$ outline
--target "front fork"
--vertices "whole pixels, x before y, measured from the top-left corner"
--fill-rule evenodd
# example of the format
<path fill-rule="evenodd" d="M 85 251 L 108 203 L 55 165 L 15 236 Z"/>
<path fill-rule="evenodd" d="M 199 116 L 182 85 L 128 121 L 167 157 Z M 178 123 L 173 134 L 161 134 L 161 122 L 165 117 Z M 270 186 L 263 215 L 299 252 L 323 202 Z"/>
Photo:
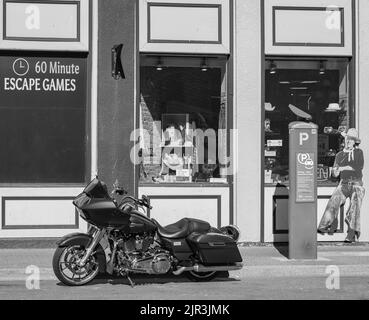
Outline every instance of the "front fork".
<path fill-rule="evenodd" d="M 86 252 L 82 259 L 79 261 L 78 265 L 81 267 L 85 266 L 87 262 L 91 256 L 94 252 L 96 247 L 99 243 L 105 234 L 106 233 L 106 229 L 95 229 L 97 230 L 93 231 L 92 238 L 92 240 L 86 249 Z"/>

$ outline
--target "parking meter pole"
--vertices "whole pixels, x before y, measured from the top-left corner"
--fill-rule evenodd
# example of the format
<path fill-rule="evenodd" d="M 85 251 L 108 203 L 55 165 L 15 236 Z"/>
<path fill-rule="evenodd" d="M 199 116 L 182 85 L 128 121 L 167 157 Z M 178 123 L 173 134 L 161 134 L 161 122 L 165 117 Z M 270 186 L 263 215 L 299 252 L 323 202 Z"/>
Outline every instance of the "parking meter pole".
<path fill-rule="evenodd" d="M 300 122 L 294 122 L 289 125 L 290 139 L 290 185 L 289 208 L 289 258 L 298 260 L 305 259 L 317 260 L 317 173 L 318 151 L 318 126 L 312 123 Z"/>

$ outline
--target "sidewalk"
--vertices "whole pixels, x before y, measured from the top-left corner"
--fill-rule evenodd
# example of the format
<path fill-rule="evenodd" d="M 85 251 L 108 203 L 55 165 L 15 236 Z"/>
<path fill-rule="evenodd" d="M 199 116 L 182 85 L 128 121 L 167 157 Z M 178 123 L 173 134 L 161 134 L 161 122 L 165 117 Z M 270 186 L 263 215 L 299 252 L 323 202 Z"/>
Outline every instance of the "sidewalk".
<path fill-rule="evenodd" d="M 186 300 L 204 300 L 232 299 L 236 300 L 265 299 L 369 299 L 369 245 L 351 246 L 332 246 L 319 246 L 319 256 L 317 261 L 306 260 L 300 261 L 290 261 L 283 254 L 286 247 L 277 249 L 272 246 L 264 246 L 240 247 L 245 266 L 241 271 L 231 272 L 229 279 L 221 279 L 206 283 L 191 283 L 184 277 L 177 278 L 172 276 L 158 277 L 148 277 L 138 276 L 134 278 L 138 285 L 133 290 L 125 279 L 112 279 L 108 277 L 94 281 L 91 285 L 80 288 L 72 288 L 61 286 L 54 276 L 51 265 L 54 249 L 0 249 L 0 299 L 116 299 L 163 300 L 167 299 Z M 40 267 L 41 282 L 41 290 L 35 291 L 25 290 L 26 268 L 32 265 Z M 339 271 L 340 283 L 340 291 L 328 290 L 326 283 L 332 266 Z"/>
<path fill-rule="evenodd" d="M 288 248 L 284 246 L 278 249 L 271 245 L 267 246 L 239 247 L 244 261 L 244 268 L 240 271 L 232 272 L 232 276 L 237 278 L 252 277 L 279 277 L 324 275 L 326 267 L 333 265 L 338 266 L 342 269 L 344 276 L 348 271 L 348 275 L 369 276 L 369 245 L 351 246 L 323 246 L 319 247 L 318 260 L 289 260 L 285 255 Z M 0 281 L 9 280 L 23 280 L 25 277 L 25 271 L 28 266 L 34 265 L 41 269 L 41 277 L 46 280 L 55 279 L 52 270 L 51 263 L 53 254 L 55 249 L 0 249 Z"/>

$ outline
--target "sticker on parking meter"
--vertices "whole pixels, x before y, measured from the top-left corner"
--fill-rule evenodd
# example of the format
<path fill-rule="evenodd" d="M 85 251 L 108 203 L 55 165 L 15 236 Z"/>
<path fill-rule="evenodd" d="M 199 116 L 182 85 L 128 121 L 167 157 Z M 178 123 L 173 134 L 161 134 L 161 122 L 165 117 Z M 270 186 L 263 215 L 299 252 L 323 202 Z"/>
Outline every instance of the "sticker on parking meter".
<path fill-rule="evenodd" d="M 314 153 L 298 153 L 297 156 L 297 162 L 296 160 L 297 166 L 296 177 L 297 181 L 296 186 L 296 202 L 300 203 L 304 203 L 315 202 L 315 177 L 316 171 L 315 173 L 314 158 Z"/>

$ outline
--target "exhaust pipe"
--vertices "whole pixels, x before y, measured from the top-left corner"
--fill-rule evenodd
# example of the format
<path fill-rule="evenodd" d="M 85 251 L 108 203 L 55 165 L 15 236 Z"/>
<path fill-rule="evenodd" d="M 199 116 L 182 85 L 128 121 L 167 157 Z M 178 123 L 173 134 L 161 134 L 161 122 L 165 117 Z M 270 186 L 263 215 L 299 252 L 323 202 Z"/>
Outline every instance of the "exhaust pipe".
<path fill-rule="evenodd" d="M 175 271 L 173 271 L 173 274 L 177 276 L 189 271 L 202 272 L 215 272 L 228 271 L 232 271 L 241 270 L 243 267 L 243 263 L 236 263 L 238 264 L 227 266 L 205 266 L 198 264 L 195 265 L 191 267 L 182 267 Z"/>

